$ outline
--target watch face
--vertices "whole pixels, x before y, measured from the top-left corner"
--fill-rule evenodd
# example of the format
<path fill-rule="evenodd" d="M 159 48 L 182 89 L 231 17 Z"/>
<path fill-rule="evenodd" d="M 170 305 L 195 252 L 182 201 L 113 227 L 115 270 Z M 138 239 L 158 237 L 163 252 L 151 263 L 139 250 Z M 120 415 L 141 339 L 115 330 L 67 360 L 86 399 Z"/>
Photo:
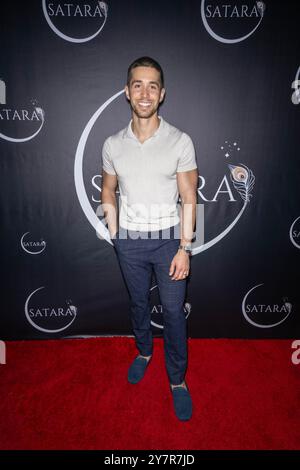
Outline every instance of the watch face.
<path fill-rule="evenodd" d="M 193 252 L 192 251 L 192 249 L 191 245 L 186 245 L 184 246 L 180 245 L 179 249 L 181 249 L 186 252 L 189 253 Z"/>

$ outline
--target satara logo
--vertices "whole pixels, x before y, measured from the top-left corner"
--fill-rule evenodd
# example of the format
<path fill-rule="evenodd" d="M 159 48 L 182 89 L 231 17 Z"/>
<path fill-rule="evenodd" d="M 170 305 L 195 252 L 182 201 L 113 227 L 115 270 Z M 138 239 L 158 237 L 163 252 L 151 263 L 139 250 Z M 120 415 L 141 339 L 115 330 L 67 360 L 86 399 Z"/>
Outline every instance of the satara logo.
<path fill-rule="evenodd" d="M 292 83 L 292 89 L 296 90 L 292 93 L 291 99 L 293 104 L 298 105 L 300 102 L 300 82 L 299 78 L 300 74 L 300 67 L 299 67 L 296 74 L 295 79 Z"/>
<path fill-rule="evenodd" d="M 202 0 L 201 5 L 201 15 L 203 23 L 208 33 L 216 40 L 223 43 L 232 44 L 243 41 L 251 36 L 257 29 L 261 23 L 265 12 L 265 4 L 261 1 L 225 2 L 218 0 Z"/>
<path fill-rule="evenodd" d="M 53 306 L 41 306 L 42 301 L 41 298 L 32 300 L 33 296 L 38 292 L 45 288 L 45 286 L 41 286 L 30 293 L 25 302 L 25 316 L 29 323 L 36 329 L 42 332 L 49 333 L 57 333 L 63 331 L 71 326 L 71 325 L 75 320 L 77 316 L 77 308 L 70 299 L 64 302 L 67 305 Z M 33 304 L 30 308 L 30 303 Z"/>
<path fill-rule="evenodd" d="M 294 349 L 296 350 L 292 353 L 291 360 L 294 365 L 299 365 L 300 363 L 300 340 L 294 340 L 291 346 L 292 349 Z"/>
<path fill-rule="evenodd" d="M 12 142 L 25 142 L 32 139 L 38 135 L 44 124 L 44 116 L 45 114 L 42 108 L 37 105 L 37 100 L 33 99 L 31 101 L 31 107 L 16 108 L 13 106 L 6 106 L 7 97 L 6 90 L 6 85 L 4 81 L 0 79 L 0 125 L 2 129 L 0 133 L 0 137 L 5 140 Z M 28 136 L 24 137 L 9 136 L 6 132 L 16 132 L 17 134 L 22 133 L 29 128 L 32 133 Z M 40 126 L 36 129 L 36 125 Z"/>
<path fill-rule="evenodd" d="M 207 198 L 203 189 L 206 184 L 204 177 L 200 175 L 200 185 L 198 189 L 199 198 L 206 203 L 217 203 L 220 195 L 227 197 L 230 203 L 239 203 L 232 192 L 236 191 L 243 204 L 237 215 L 230 222 L 218 235 L 200 244 L 196 243 L 192 245 L 192 254 L 195 255 L 206 250 L 216 244 L 228 234 L 238 222 L 244 212 L 250 201 L 255 180 L 252 170 L 245 165 L 241 163 L 237 165 L 231 164 L 226 165 L 229 170 L 230 179 L 225 173 L 212 199 Z M 83 211 L 96 232 L 97 237 L 105 240 L 112 245 L 108 229 L 98 216 L 102 214 L 98 207 L 96 211 L 93 208 L 86 191 L 83 175 L 83 165 L 85 150 L 89 136 L 96 122 L 107 107 L 125 92 L 121 90 L 110 98 L 96 110 L 86 125 L 80 137 L 75 156 L 74 171 L 74 179 L 77 196 Z M 232 143 L 232 151 L 230 149 L 231 144 L 225 141 L 228 147 L 225 157 L 229 156 L 233 158 L 233 152 L 239 152 L 241 147 L 235 146 L 236 142 Z M 197 204 L 198 215 L 196 220 L 204 220 L 204 204 Z M 199 240 L 203 239 L 204 226 L 201 226 L 199 232 Z M 92 182 L 93 186 L 97 188 L 100 194 L 101 188 L 96 184 L 94 175 Z"/>
<path fill-rule="evenodd" d="M 251 293 L 252 293 L 259 287 L 265 285 L 262 283 L 257 285 L 256 285 L 249 290 L 244 297 L 242 304 L 242 312 L 247 322 L 256 327 L 261 328 L 270 328 L 275 327 L 283 323 L 288 318 L 292 311 L 292 304 L 288 300 L 288 298 L 283 298 L 281 302 L 277 301 L 276 303 L 266 302 L 261 293 L 256 294 L 255 301 L 251 304 L 248 299 Z"/>
<path fill-rule="evenodd" d="M 56 0 L 42 0 L 42 6 L 44 15 L 47 22 L 50 27 L 58 36 L 67 41 L 75 43 L 83 43 L 94 39 L 102 30 L 106 22 L 108 13 L 108 7 L 107 2 L 91 0 L 86 0 L 83 2 L 63 3 Z M 81 33 L 83 37 L 78 37 Z"/>
<path fill-rule="evenodd" d="M 293 221 L 293 222 L 290 228 L 289 234 L 290 238 L 290 240 L 292 243 L 296 248 L 300 249 L 300 216 Z"/>
<path fill-rule="evenodd" d="M 34 255 L 42 253 L 45 250 L 46 246 L 46 242 L 41 238 L 38 242 L 37 240 L 31 241 L 25 241 L 25 237 L 31 232 L 27 232 L 22 235 L 20 243 L 22 248 L 25 252 L 29 254 Z"/>

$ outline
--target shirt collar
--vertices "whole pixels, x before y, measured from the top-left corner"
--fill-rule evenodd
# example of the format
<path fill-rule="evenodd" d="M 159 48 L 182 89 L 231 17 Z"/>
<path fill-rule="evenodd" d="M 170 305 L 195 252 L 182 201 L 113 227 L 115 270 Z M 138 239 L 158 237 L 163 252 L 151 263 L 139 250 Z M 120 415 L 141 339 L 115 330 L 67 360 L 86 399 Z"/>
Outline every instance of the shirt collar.
<path fill-rule="evenodd" d="M 124 130 L 123 137 L 132 138 L 136 140 L 138 140 L 134 133 L 132 129 L 132 122 L 133 120 L 131 119 L 128 125 Z M 158 127 L 152 136 L 147 139 L 148 140 L 154 137 L 161 135 L 165 127 L 165 123 L 164 119 L 160 116 L 158 116 L 160 123 Z"/>

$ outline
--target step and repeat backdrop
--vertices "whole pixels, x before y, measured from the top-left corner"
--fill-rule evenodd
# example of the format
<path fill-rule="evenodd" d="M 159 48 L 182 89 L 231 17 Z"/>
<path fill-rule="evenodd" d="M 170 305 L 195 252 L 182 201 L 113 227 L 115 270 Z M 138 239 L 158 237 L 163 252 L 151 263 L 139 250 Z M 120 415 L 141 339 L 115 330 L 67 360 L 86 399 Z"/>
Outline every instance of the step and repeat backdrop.
<path fill-rule="evenodd" d="M 129 298 L 101 211 L 102 145 L 108 136 L 127 126 L 132 115 L 124 93 L 128 65 L 137 58 L 148 54 L 161 64 L 165 73 L 166 97 L 159 111 L 165 120 L 189 134 L 195 143 L 199 172 L 198 197 L 204 229 L 204 243 L 194 247 L 185 305 L 190 337 L 267 338 L 292 338 L 300 335 L 300 294 L 299 283 L 300 237 L 300 174 L 299 155 L 300 133 L 300 57 L 299 10 L 295 1 L 199 0 L 114 0 L 105 2 L 90 0 L 33 0 L 29 1 L 1 1 L 0 108 L 2 290 L 0 316 L 0 338 L 5 340 L 38 338 L 42 339 L 110 335 L 130 335 Z M 154 276 L 150 293 L 153 331 L 156 336 L 163 335 L 163 311 Z"/>

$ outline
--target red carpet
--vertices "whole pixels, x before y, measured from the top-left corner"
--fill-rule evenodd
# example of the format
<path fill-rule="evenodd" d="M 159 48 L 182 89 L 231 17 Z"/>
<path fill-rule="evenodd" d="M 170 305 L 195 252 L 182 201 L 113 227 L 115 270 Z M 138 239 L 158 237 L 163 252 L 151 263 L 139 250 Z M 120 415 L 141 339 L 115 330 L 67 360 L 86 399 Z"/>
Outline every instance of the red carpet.
<path fill-rule="evenodd" d="M 7 342 L 7 365 L 0 365 L 1 400 L 0 405 L 0 449 L 130 449 L 134 450 L 217 449 L 300 449 L 300 365 L 293 365 L 291 361 L 291 340 L 189 340 L 189 368 L 187 379 L 194 403 L 194 415 L 190 422 L 180 422 L 174 415 L 163 358 L 163 344 L 161 339 L 156 339 L 153 359 L 143 381 L 136 385 L 128 384 L 126 378 L 128 365 L 135 355 L 134 341 L 130 338 L 96 338 L 91 339 Z"/>

